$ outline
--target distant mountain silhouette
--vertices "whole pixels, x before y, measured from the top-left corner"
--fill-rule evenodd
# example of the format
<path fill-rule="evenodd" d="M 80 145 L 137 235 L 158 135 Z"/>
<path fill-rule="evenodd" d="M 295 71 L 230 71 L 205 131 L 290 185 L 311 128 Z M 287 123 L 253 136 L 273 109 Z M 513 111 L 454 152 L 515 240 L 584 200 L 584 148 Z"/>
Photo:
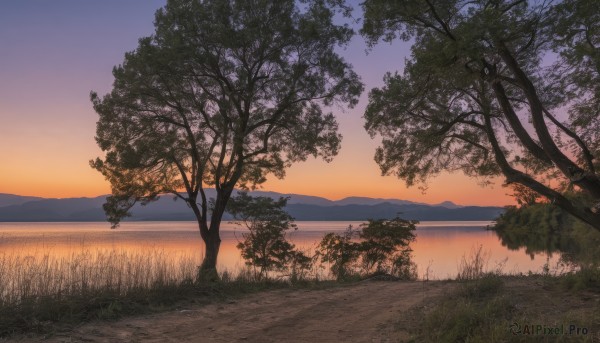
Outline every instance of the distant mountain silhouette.
<path fill-rule="evenodd" d="M 350 197 L 335 201 L 319 197 L 294 194 L 284 194 L 273 192 L 255 191 L 249 193 L 254 196 L 265 196 L 273 198 L 290 197 L 286 210 L 297 220 L 361 220 L 385 218 L 392 218 L 399 214 L 405 219 L 424 220 L 492 220 L 505 210 L 500 207 L 460 206 L 447 201 L 437 205 L 431 205 L 396 199 L 381 199 L 362 197 Z M 105 215 L 102 209 L 106 196 L 90 198 L 47 199 L 31 197 L 8 196 L 1 194 L 0 199 L 11 205 L 0 206 L 0 222 L 51 221 L 105 221 Z M 160 221 L 195 220 L 192 212 L 182 200 L 175 200 L 173 195 L 164 195 L 157 201 L 146 206 L 136 205 L 131 211 L 133 215 L 126 220 L 143 221 Z M 206 191 L 208 198 L 217 195 L 212 188 Z M 224 219 L 231 219 L 231 216 L 226 214 Z"/>
<path fill-rule="evenodd" d="M 417 203 L 405 200 L 393 199 L 374 198 L 364 197 L 347 197 L 340 200 L 333 202 L 337 205 L 375 205 L 385 203 L 398 205 L 419 204 Z M 425 203 L 421 205 L 426 205 Z"/>
<path fill-rule="evenodd" d="M 22 196 L 10 194 L 0 193 L 0 207 L 14 205 L 19 205 L 29 201 L 30 201 L 40 200 L 44 198 L 27 196 Z"/>
<path fill-rule="evenodd" d="M 322 206 L 332 206 L 336 204 L 336 202 L 328 199 L 316 196 L 312 196 L 295 194 L 284 194 L 275 192 L 261 191 L 254 191 L 249 193 L 254 196 L 260 196 L 269 197 L 274 199 L 278 199 L 280 197 L 289 197 L 288 204 L 308 204 Z"/>
<path fill-rule="evenodd" d="M 0 221 L 7 222 L 13 221 L 17 222 L 30 221 L 38 222 L 43 221 L 102 221 L 107 220 L 101 205 L 105 202 L 105 196 L 94 198 L 77 198 L 55 199 L 46 199 L 30 201 L 17 205 L 13 205 L 0 207 Z"/>
<path fill-rule="evenodd" d="M 443 207 L 451 209 L 453 209 L 465 207 L 465 206 L 458 205 L 453 203 L 454 202 L 449 201 L 445 201 L 438 204 L 434 204 L 433 206 Z"/>

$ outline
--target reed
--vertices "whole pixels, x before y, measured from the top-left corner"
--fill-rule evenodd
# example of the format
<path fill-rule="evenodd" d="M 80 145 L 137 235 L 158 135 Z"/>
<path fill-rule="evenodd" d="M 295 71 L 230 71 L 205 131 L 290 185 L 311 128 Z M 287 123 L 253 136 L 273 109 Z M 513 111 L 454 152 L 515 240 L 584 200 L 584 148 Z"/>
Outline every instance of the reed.
<path fill-rule="evenodd" d="M 158 248 L 149 248 L 137 250 L 127 249 L 91 249 L 83 244 L 80 249 L 68 253 L 52 251 L 0 253 L 0 338 L 18 334 L 50 334 L 90 320 L 101 319 L 116 319 L 123 316 L 172 309 L 182 304 L 212 302 L 268 289 L 291 287 L 323 287 L 329 283 L 320 281 L 318 277 L 293 281 L 289 278 L 269 278 L 259 281 L 248 267 L 232 271 L 225 270 L 220 276 L 222 281 L 215 283 L 203 283 L 197 280 L 198 266 L 203 258 L 200 254 L 192 255 L 170 253 Z"/>
<path fill-rule="evenodd" d="M 176 255 L 154 248 L 137 251 L 113 249 L 83 249 L 60 256 L 49 251 L 28 254 L 10 253 L 0 253 L 0 337 L 14 333 L 31 331 L 44 332 L 54 329 L 55 322 L 78 322 L 98 318 L 115 318 L 125 313 L 137 313 L 142 307 L 155 306 L 173 302 L 197 290 L 194 281 L 200 256 Z"/>
<path fill-rule="evenodd" d="M 487 268 L 490 257 L 489 251 L 484 251 L 481 245 L 477 247 L 473 247 L 468 255 L 463 255 L 458 268 L 458 272 L 456 278 L 458 280 L 476 280 L 484 276 L 487 272 Z"/>
<path fill-rule="evenodd" d="M 8 306 L 17 304 L 23 301 L 43 297 L 61 297 L 86 294 L 100 291 L 109 291 L 119 295 L 125 295 L 133 291 L 173 285 L 188 280 L 193 280 L 198 262 L 193 256 L 174 256 L 160 249 L 152 249 L 135 252 L 124 250 L 102 250 L 98 249 L 73 252 L 67 256 L 57 257 L 48 252 L 26 255 L 0 253 L 0 306 Z"/>

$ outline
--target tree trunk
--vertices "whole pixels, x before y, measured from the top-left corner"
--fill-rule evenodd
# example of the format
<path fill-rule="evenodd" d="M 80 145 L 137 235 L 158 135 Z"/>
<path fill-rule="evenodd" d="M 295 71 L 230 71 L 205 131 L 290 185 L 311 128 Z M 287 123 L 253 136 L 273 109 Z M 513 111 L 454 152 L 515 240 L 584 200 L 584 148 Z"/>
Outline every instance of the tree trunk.
<path fill-rule="evenodd" d="M 215 201 L 215 206 L 212 212 L 210 226 L 202 237 L 205 243 L 205 255 L 198 272 L 198 280 L 211 282 L 216 281 L 219 279 L 216 267 L 221 241 L 220 236 L 220 226 L 225 209 L 233 189 L 217 189 L 217 197 Z"/>
<path fill-rule="evenodd" d="M 205 255 L 202 263 L 199 269 L 198 276 L 199 281 L 204 281 L 213 282 L 219 279 L 216 267 L 217 259 L 220 247 L 221 241 L 220 236 L 218 231 L 209 230 L 209 232 L 205 240 Z"/>
<path fill-rule="evenodd" d="M 529 104 L 532 123 L 539 140 L 542 148 L 560 171 L 575 184 L 592 195 L 596 201 L 600 199 L 600 178 L 594 174 L 587 173 L 561 151 L 554 141 L 552 136 L 549 131 L 544 118 L 544 107 L 537 93 L 535 86 L 528 76 L 519 65 L 515 58 L 503 42 L 499 42 L 500 54 L 508 67 L 520 83 Z"/>
<path fill-rule="evenodd" d="M 501 169 L 508 183 L 518 183 L 548 198 L 559 207 L 579 219 L 590 225 L 595 229 L 600 230 L 600 215 L 595 214 L 588 210 L 575 206 L 573 203 L 558 192 L 546 186 L 522 172 L 516 169 L 512 168 L 506 159 L 498 141 L 496 137 L 492 126 L 491 119 L 489 115 L 484 116 L 485 121 L 486 133 L 493 150 L 496 161 Z"/>
<path fill-rule="evenodd" d="M 526 149 L 533 155 L 545 163 L 549 164 L 553 163 L 547 155 L 545 151 L 534 141 L 522 124 L 510 102 L 505 90 L 501 83 L 495 79 L 491 84 L 496 98 L 502 109 L 505 117 L 516 135 Z"/>

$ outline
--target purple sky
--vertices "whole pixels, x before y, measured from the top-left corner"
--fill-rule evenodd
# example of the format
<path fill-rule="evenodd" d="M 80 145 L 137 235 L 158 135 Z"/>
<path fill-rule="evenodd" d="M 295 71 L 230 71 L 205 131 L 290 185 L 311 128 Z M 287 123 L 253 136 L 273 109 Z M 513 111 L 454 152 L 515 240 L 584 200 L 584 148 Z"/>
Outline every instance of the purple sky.
<path fill-rule="evenodd" d="M 135 49 L 138 38 L 152 34 L 154 13 L 166 1 L 148 0 L 112 0 L 94 1 L 72 0 L 0 1 L 0 193 L 54 197 L 93 196 L 111 192 L 101 175 L 89 167 L 88 161 L 101 154 L 94 141 L 96 115 L 89 100 L 89 94 L 92 89 L 102 95 L 109 91 L 112 83 L 112 67 L 122 62 L 124 53 Z M 492 188 L 480 188 L 476 181 L 457 174 L 443 175 L 431 183 L 427 195 L 414 188 L 406 189 L 403 182 L 393 177 L 382 177 L 373 157 L 378 140 L 371 140 L 364 130 L 362 116 L 370 88 L 382 85 L 384 72 L 401 69 L 408 54 L 409 44 L 398 42 L 392 45 L 383 42 L 367 55 L 365 41 L 357 35 L 349 47 L 341 52 L 354 66 L 366 85 L 366 91 L 355 109 L 343 111 L 335 108 L 344 138 L 340 155 L 331 163 L 313 160 L 293 166 L 284 180 L 271 179 L 263 186 L 266 190 L 317 195 L 335 199 L 350 195 L 399 198 L 428 202 L 451 200 L 458 203 L 499 205 L 512 202 L 499 184 Z"/>

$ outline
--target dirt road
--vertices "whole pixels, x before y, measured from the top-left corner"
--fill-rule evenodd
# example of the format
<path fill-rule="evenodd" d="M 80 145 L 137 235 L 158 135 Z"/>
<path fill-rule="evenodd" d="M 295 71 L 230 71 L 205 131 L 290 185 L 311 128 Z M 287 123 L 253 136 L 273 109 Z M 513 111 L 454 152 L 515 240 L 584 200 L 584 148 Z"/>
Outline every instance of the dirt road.
<path fill-rule="evenodd" d="M 57 335 L 51 338 L 50 342 L 310 342 L 396 342 L 406 338 L 407 332 L 398 331 L 399 320 L 404 312 L 430 298 L 443 295 L 454 286 L 445 283 L 399 282 L 384 282 L 366 281 L 353 285 L 320 290 L 280 290 L 257 293 L 233 300 L 158 314 L 128 318 L 117 322 L 98 322 L 85 324 L 71 332 Z"/>

